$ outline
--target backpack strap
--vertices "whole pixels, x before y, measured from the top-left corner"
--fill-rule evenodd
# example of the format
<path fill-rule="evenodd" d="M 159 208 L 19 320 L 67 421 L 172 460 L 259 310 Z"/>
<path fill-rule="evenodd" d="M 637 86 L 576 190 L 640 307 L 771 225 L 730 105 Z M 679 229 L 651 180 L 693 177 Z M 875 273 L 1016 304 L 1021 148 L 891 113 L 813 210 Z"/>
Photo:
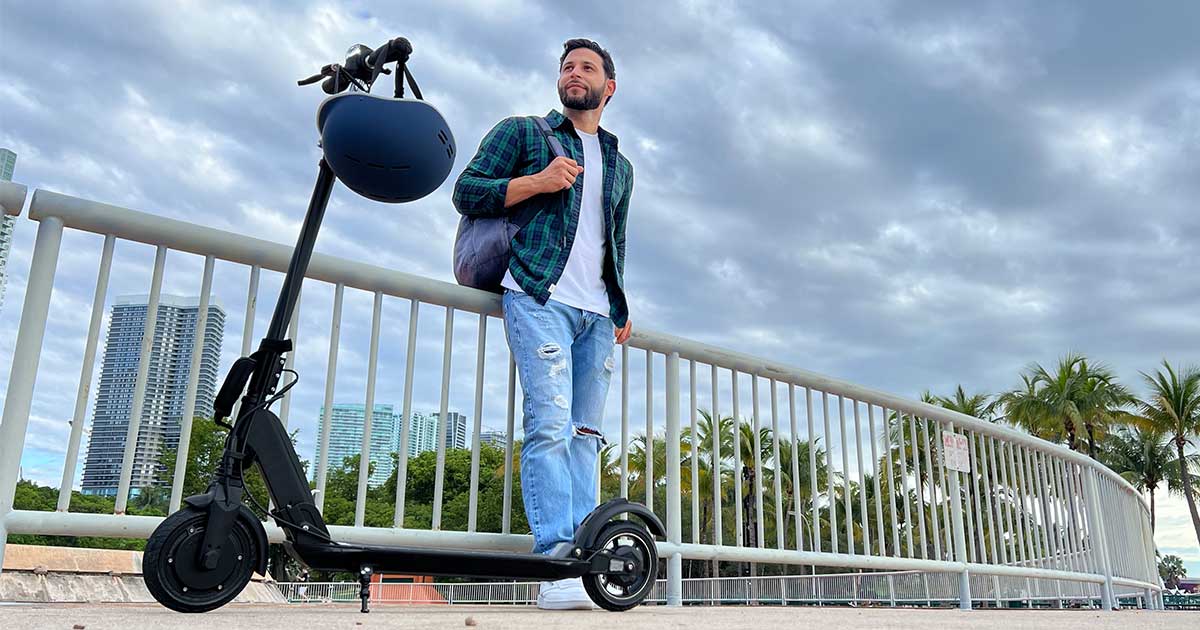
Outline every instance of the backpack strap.
<path fill-rule="evenodd" d="M 531 116 L 531 117 L 541 134 L 543 138 L 547 143 L 554 157 L 564 157 L 566 156 L 563 146 L 544 117 L 540 116 Z M 540 208 L 535 204 L 526 204 L 525 208 L 511 219 L 511 222 L 515 224 L 520 228 L 524 228 L 534 217 Z"/>
<path fill-rule="evenodd" d="M 538 116 L 532 118 L 550 147 L 551 151 L 555 157 L 565 157 L 565 152 L 559 140 L 544 117 Z"/>

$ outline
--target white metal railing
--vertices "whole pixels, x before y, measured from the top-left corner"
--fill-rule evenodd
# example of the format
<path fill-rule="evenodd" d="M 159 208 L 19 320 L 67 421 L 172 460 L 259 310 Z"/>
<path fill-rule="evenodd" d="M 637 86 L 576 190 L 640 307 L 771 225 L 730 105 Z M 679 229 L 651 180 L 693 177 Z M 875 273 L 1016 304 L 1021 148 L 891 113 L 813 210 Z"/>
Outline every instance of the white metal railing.
<path fill-rule="evenodd" d="M 696 605 L 826 605 L 937 606 L 957 605 L 959 601 L 958 583 L 952 574 L 911 572 L 866 572 L 861 573 L 747 577 L 687 578 L 682 579 L 682 603 Z M 535 605 L 539 582 L 469 582 L 465 583 L 374 583 L 371 587 L 371 601 L 386 604 L 437 605 Z M 978 606 L 1039 605 L 1050 607 L 1078 606 L 1095 607 L 1100 605 L 1101 585 L 1075 581 L 1033 580 L 1011 577 L 993 580 L 986 576 L 975 576 L 971 582 L 971 599 Z M 289 603 L 358 603 L 360 588 L 357 582 L 284 582 L 276 585 Z M 659 580 L 645 601 L 651 604 L 667 604 L 668 580 Z M 1149 607 L 1142 590 L 1118 587 L 1116 595 L 1144 607 Z"/>
<path fill-rule="evenodd" d="M 621 348 L 619 492 L 628 497 L 636 480 L 643 488 L 645 502 L 662 516 L 668 531 L 659 551 L 667 560 L 666 602 L 685 602 L 682 560 L 787 564 L 943 574 L 956 582 L 960 606 L 970 607 L 976 581 L 990 582 L 994 593 L 1024 585 L 1077 583 L 1081 589 L 1098 588 L 1106 607 L 1114 601 L 1114 587 L 1140 589 L 1144 598 L 1157 605 L 1159 591 L 1147 505 L 1126 481 L 1088 457 L 1003 426 L 743 353 L 641 328 Z M 144 342 L 114 515 L 67 512 L 115 242 L 144 242 L 157 250 L 150 285 L 150 328 L 169 253 L 182 252 L 204 257 L 201 301 L 209 298 L 215 261 L 245 266 L 249 276 L 242 353 L 249 351 L 260 272 L 286 270 L 292 248 L 237 234 L 38 189 L 27 214 L 38 225 L 0 430 L 0 544 L 12 533 L 148 537 L 161 518 L 125 515 L 149 348 Z M 527 550 L 531 539 L 511 532 L 513 472 L 505 467 L 501 533 L 477 532 L 480 443 L 487 319 L 502 315 L 497 295 L 362 263 L 315 254 L 305 283 L 333 285 L 334 299 L 325 386 L 325 409 L 333 403 L 344 290 L 367 291 L 374 299 L 362 461 L 368 460 L 382 296 L 410 300 L 398 477 L 405 480 L 418 319 L 424 305 L 444 307 L 440 418 L 448 412 L 454 318 L 459 310 L 478 317 L 469 522 L 465 532 L 441 530 L 447 423 L 440 423 L 432 527 L 428 530 L 404 528 L 405 483 L 397 483 L 394 528 L 364 527 L 368 467 L 361 466 L 353 526 L 332 526 L 333 535 L 348 542 Z M 13 499 L 64 230 L 104 237 L 57 513 L 13 510 Z M 654 470 L 655 439 L 644 439 L 643 470 L 631 470 L 630 366 L 632 352 L 645 353 L 646 435 L 664 435 L 666 470 Z M 740 434 L 745 380 L 751 393 L 748 440 L 725 441 L 719 428 L 702 440 L 696 412 L 705 406 L 716 420 L 732 414 Z M 968 438 L 970 473 L 957 473 L 942 466 L 942 436 L 953 433 Z M 516 399 L 515 368 L 508 357 L 505 461 L 512 462 Z M 25 187 L 0 182 L 0 202 L 9 214 L 20 212 Z M 660 354 L 664 359 L 665 417 L 657 422 L 654 365 Z M 188 442 L 181 439 L 169 509 L 178 509 Z M 316 463 L 317 502 L 322 503 L 329 464 L 323 449 Z M 686 433 L 681 419 L 681 366 L 686 361 L 689 395 Z M 769 386 L 770 434 L 761 415 L 761 384 Z M 188 390 L 194 392 L 198 362 L 193 357 Z M 691 527 L 685 540 L 683 510 L 686 497 Z M 282 531 L 268 523 L 270 540 L 282 541 Z M 190 410 L 183 418 L 182 436 L 189 436 Z M 734 525 L 731 540 L 726 528 L 730 503 Z M 780 450 L 791 451 L 790 478 Z M 711 392 L 707 401 L 698 396 L 706 379 Z M 290 393 L 279 412 L 286 425 Z M 328 419 L 319 430 L 328 437 Z M 290 334 L 296 336 L 297 311 Z"/>

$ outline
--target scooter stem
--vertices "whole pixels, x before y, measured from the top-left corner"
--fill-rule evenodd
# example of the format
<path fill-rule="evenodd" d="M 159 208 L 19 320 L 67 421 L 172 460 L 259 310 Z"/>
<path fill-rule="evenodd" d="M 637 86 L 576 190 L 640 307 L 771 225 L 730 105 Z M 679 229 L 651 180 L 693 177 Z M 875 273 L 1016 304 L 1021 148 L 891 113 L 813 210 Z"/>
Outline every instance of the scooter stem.
<path fill-rule="evenodd" d="M 335 179 L 334 173 L 323 157 L 319 164 L 319 172 L 297 243 L 293 253 L 267 334 L 260 346 L 261 355 L 242 406 L 243 410 L 253 408 L 275 391 L 282 372 L 285 335 L 295 307 Z"/>

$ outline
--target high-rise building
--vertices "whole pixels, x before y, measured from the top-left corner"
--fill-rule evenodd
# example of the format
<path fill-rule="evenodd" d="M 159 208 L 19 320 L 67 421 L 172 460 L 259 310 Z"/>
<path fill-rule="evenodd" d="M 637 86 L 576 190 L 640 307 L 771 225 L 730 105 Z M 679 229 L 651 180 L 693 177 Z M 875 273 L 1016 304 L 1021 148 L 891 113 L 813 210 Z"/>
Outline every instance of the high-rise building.
<path fill-rule="evenodd" d="M 455 448 L 459 449 L 468 448 L 470 444 L 467 433 L 467 417 L 457 412 L 447 412 L 446 445 L 448 449 Z M 439 413 L 435 412 L 433 416 L 435 423 L 439 422 Z M 436 437 L 434 443 L 436 445 Z M 439 426 L 438 431 L 441 430 Z"/>
<path fill-rule="evenodd" d="M 479 440 L 482 445 L 489 445 L 501 449 L 505 448 L 507 441 L 507 432 L 493 429 L 486 429 L 481 431 Z"/>
<path fill-rule="evenodd" d="M 426 414 L 414 411 L 409 423 L 408 456 L 415 457 L 424 452 L 436 450 L 439 430 L 439 411 Z M 448 424 L 446 430 L 446 448 L 469 448 L 470 444 L 467 433 L 467 417 L 457 412 L 447 412 Z"/>
<path fill-rule="evenodd" d="M 223 336 L 225 313 L 215 298 L 210 302 L 203 334 L 198 334 L 199 298 L 161 295 L 158 307 L 154 335 L 149 352 L 147 377 L 136 445 L 130 487 L 135 489 L 171 483 L 160 474 L 166 472 L 158 461 L 165 451 L 178 445 L 193 347 L 197 342 L 202 344 L 198 384 L 195 396 L 193 417 L 211 417 L 218 383 L 218 367 Z M 82 490 L 85 494 L 116 495 L 132 410 L 134 386 L 140 363 L 141 348 L 148 311 L 148 296 L 118 296 L 112 308 L 82 480 Z"/>
<path fill-rule="evenodd" d="M 436 446 L 437 431 L 436 416 L 423 414 L 419 412 L 414 412 L 409 423 L 408 452 L 409 457 L 415 457 L 423 452 L 435 450 Z"/>
<path fill-rule="evenodd" d="M 15 221 L 15 217 L 0 213 L 0 310 L 3 310 L 7 280 L 7 261 L 10 253 Z M 14 172 L 17 156 L 13 151 L 0 147 L 0 181 L 11 181 Z"/>
<path fill-rule="evenodd" d="M 375 487 L 384 484 L 394 471 L 393 453 L 399 450 L 399 415 L 395 413 L 394 406 L 389 404 L 375 404 L 373 408 L 369 460 L 375 466 L 368 479 L 368 486 Z M 328 461 L 331 470 L 341 467 L 346 457 L 361 456 L 366 405 L 362 404 L 334 404 L 330 418 Z M 318 463 L 323 440 L 319 434 L 317 448 L 313 461 Z M 323 423 L 326 413 L 322 406 L 321 417 Z"/>

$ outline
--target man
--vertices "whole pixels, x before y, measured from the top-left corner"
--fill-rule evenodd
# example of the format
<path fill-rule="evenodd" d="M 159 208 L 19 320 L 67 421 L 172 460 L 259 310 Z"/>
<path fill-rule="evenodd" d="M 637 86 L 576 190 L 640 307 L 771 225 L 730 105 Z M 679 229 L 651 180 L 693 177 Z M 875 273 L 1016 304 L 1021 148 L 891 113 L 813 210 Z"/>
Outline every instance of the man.
<path fill-rule="evenodd" d="M 624 344 L 632 331 L 623 286 L 626 222 L 633 181 L 632 165 L 618 151 L 617 138 L 599 126 L 603 110 L 617 88 L 612 57 L 594 41 L 573 38 L 565 43 L 556 86 L 565 112 L 552 111 L 545 117 L 568 156 L 555 158 L 532 118 L 515 116 L 501 122 L 489 132 L 455 185 L 454 202 L 459 213 L 472 216 L 498 216 L 518 212 L 527 204 L 536 204 L 540 211 L 512 240 L 512 255 L 502 284 L 505 331 L 524 390 L 523 423 L 525 437 L 521 453 L 521 480 L 526 515 L 535 540 L 534 553 L 565 554 L 581 521 L 597 505 L 596 482 L 598 453 L 605 441 L 599 429 L 614 363 L 614 343 Z M 540 608 L 565 609 L 592 607 L 579 578 L 543 583 L 537 600 Z"/>

